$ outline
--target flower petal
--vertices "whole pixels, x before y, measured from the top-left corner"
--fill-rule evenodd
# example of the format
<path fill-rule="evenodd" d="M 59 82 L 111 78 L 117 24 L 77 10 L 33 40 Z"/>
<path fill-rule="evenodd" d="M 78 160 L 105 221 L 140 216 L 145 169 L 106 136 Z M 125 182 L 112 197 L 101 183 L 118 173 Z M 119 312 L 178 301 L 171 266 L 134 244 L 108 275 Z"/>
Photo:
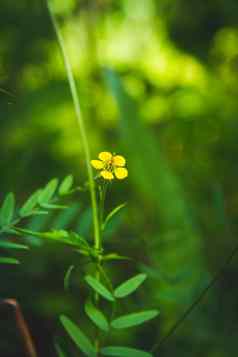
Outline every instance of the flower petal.
<path fill-rule="evenodd" d="M 113 173 L 107 170 L 102 170 L 104 171 L 101 171 L 100 175 L 106 180 L 112 180 L 114 177 Z"/>
<path fill-rule="evenodd" d="M 124 157 L 120 155 L 117 155 L 113 157 L 113 163 L 115 166 L 119 166 L 120 167 L 125 166 L 126 162 L 126 161 Z"/>
<path fill-rule="evenodd" d="M 92 166 L 96 169 L 99 170 L 103 169 L 103 167 L 104 165 L 102 161 L 98 160 L 92 160 L 90 161 Z"/>
<path fill-rule="evenodd" d="M 119 179 L 125 179 L 128 175 L 128 170 L 126 168 L 118 167 L 120 168 L 115 168 L 114 172 L 116 177 Z"/>
<path fill-rule="evenodd" d="M 112 156 L 113 155 L 109 152 L 105 152 L 107 151 L 99 153 L 98 158 L 99 156 L 99 159 L 103 161 L 103 162 L 111 160 Z"/>

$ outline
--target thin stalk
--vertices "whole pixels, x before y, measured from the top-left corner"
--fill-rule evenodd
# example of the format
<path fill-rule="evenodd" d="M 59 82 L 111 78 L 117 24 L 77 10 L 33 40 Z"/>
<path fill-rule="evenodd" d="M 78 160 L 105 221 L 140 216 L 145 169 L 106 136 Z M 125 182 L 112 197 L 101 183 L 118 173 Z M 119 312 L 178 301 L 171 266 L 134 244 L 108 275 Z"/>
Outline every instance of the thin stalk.
<path fill-rule="evenodd" d="M 94 246 L 97 251 L 101 248 L 101 230 L 98 206 L 97 203 L 96 188 L 93 175 L 93 171 L 90 162 L 90 154 L 89 145 L 87 137 L 83 118 L 81 110 L 80 103 L 77 91 L 75 79 L 74 78 L 71 64 L 68 58 L 63 39 L 57 22 L 53 11 L 50 5 L 50 1 L 46 0 L 46 2 L 51 20 L 55 31 L 56 35 L 62 54 L 66 71 L 68 81 L 74 105 L 77 122 L 79 127 L 80 131 L 85 158 L 87 170 L 88 179 L 91 201 L 92 208 L 93 214 L 94 238 Z M 98 355 L 100 344 L 100 340 L 97 334 L 95 341 L 95 346 Z M 97 269 L 96 274 L 96 279 L 100 280 L 100 273 Z M 97 305 L 99 302 L 99 298 L 98 294 L 95 294 L 95 298 Z"/>
<path fill-rule="evenodd" d="M 90 154 L 89 145 L 87 137 L 83 118 L 79 99 L 77 91 L 76 84 L 73 74 L 72 67 L 67 54 L 64 43 L 64 40 L 61 34 L 59 26 L 57 22 L 49 0 L 46 0 L 46 2 L 50 16 L 62 54 L 67 76 L 68 81 L 74 105 L 77 122 L 79 126 L 85 158 L 89 183 L 91 201 L 93 213 L 94 237 L 94 245 L 96 249 L 99 249 L 101 244 L 100 230 L 100 226 L 99 222 L 95 183 L 94 181 L 92 168 L 90 164 Z"/>
<path fill-rule="evenodd" d="M 111 293 L 113 294 L 114 292 L 113 286 L 111 281 L 105 270 L 102 265 L 99 264 L 98 266 L 98 270 L 99 270 L 104 280 L 109 288 Z"/>
<path fill-rule="evenodd" d="M 104 269 L 102 265 L 99 265 L 98 268 L 100 272 L 102 277 L 106 283 L 109 288 L 109 289 L 113 296 L 114 294 L 114 292 L 113 285 L 110 278 L 107 273 L 105 269 Z M 112 304 L 112 308 L 110 316 L 110 323 L 114 318 L 114 316 L 116 312 L 117 302 L 117 300 L 115 299 Z M 103 345 L 105 341 L 109 336 L 111 331 L 111 329 L 109 329 L 109 330 L 104 336 L 104 337 L 101 342 L 102 344 Z"/>
<path fill-rule="evenodd" d="M 113 284 L 112 283 L 108 275 L 102 265 L 99 265 L 98 268 L 101 274 L 108 286 L 112 294 L 114 294 Z M 112 321 L 114 317 L 116 309 L 116 299 L 112 304 L 112 310 L 111 314 L 110 321 Z"/>
<path fill-rule="evenodd" d="M 238 245 L 236 245 L 221 267 L 215 274 L 208 284 L 201 292 L 195 300 L 185 311 L 182 315 L 163 338 L 157 343 L 155 343 L 151 350 L 151 352 L 160 351 L 161 347 L 165 345 L 168 340 L 177 330 L 180 326 L 193 311 L 198 305 L 202 300 L 206 294 L 217 282 L 220 278 L 226 271 L 228 265 L 230 264 L 234 257 L 238 252 Z"/>
<path fill-rule="evenodd" d="M 98 355 L 100 348 L 100 333 L 98 329 L 96 329 L 95 341 L 94 345 L 95 343 L 95 348 Z M 94 297 L 95 299 L 95 303 L 97 307 L 99 304 L 99 295 L 96 291 Z M 96 275 L 95 275 L 97 280 L 100 281 L 100 272 L 98 268 L 96 271 Z"/>
<path fill-rule="evenodd" d="M 100 199 L 99 208 L 100 222 L 100 226 L 101 234 L 103 229 L 104 215 L 105 201 L 107 189 L 108 184 L 107 182 L 103 182 L 103 184 L 99 187 L 100 191 Z"/>

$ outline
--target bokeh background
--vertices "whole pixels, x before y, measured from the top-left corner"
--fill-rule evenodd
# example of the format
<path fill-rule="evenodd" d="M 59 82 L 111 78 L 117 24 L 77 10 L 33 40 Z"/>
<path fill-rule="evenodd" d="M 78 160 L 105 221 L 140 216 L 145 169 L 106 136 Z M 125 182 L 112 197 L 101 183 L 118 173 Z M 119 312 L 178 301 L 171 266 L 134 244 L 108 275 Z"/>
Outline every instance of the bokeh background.
<path fill-rule="evenodd" d="M 93 157 L 103 150 L 121 153 L 128 159 L 129 180 L 112 184 L 107 202 L 107 210 L 127 200 L 127 207 L 113 222 L 106 234 L 105 243 L 107 248 L 133 257 L 137 263 L 121 262 L 110 267 L 111 277 L 118 283 L 139 271 L 146 271 L 149 277 L 142 290 L 122 305 L 125 310 L 151 307 L 160 308 L 160 317 L 142 327 L 128 330 L 116 337 L 118 343 L 149 349 L 162 338 L 199 294 L 237 244 L 238 215 L 238 168 L 236 162 L 238 151 L 238 4 L 237 0 L 67 0 L 54 0 L 53 5 L 58 17 L 75 75 Z M 0 19 L 0 136 L 0 167 L 1 201 L 8 191 L 15 191 L 19 206 L 38 186 L 46 184 L 53 177 L 62 178 L 71 172 L 74 176 L 76 184 L 82 184 L 86 176 L 81 142 L 61 56 L 44 2 L 39 0 L 25 1 L 1 0 Z M 34 337 L 40 356 L 55 356 L 53 344 L 55 334 L 61 337 L 69 356 L 79 356 L 58 322 L 58 314 L 64 313 L 73 318 L 90 335 L 94 332 L 83 312 L 82 303 L 88 292 L 82 286 L 84 267 L 77 256 L 61 246 L 43 243 L 31 238 L 31 252 L 14 254 L 23 262 L 20 266 L 0 266 L 0 297 L 16 297 L 21 305 Z M 213 288 L 209 290 L 201 302 L 155 355 L 185 357 L 220 357 L 235 356 L 238 351 L 238 293 L 237 286 L 238 260 L 236 256 Z M 59 213 L 27 222 L 28 227 L 41 230 L 66 227 L 73 228 L 89 237 L 91 236 L 91 214 L 87 193 L 80 193 L 65 215 Z M 21 342 L 17 334 L 13 314 L 4 312 L 0 324 L 0 357 L 23 356 Z M 71 263 L 76 265 L 69 292 L 63 290 L 64 274 Z"/>

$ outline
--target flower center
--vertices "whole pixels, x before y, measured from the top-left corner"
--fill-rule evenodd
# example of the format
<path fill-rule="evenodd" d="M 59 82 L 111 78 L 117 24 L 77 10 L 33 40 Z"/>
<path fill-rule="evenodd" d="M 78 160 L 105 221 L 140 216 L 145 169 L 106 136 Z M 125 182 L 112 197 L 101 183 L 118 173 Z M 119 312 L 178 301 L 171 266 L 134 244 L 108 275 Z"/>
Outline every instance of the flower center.
<path fill-rule="evenodd" d="M 113 159 L 108 160 L 106 163 L 105 161 L 104 169 L 108 171 L 112 172 L 114 167 L 113 163 Z"/>

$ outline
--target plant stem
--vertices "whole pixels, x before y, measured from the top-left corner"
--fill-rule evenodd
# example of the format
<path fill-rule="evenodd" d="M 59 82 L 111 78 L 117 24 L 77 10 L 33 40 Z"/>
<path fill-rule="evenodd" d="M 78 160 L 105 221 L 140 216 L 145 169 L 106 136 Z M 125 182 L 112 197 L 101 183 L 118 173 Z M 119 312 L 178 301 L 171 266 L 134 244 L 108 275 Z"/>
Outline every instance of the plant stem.
<path fill-rule="evenodd" d="M 201 292 L 195 300 L 185 311 L 182 315 L 172 327 L 168 332 L 159 342 L 155 343 L 151 350 L 151 352 L 159 351 L 160 350 L 162 346 L 164 346 L 167 341 L 177 330 L 180 326 L 193 311 L 202 300 L 206 294 L 217 282 L 220 278 L 226 271 L 227 267 L 230 263 L 238 251 L 238 245 L 236 245 L 221 267 L 215 274 L 208 284 Z"/>
<path fill-rule="evenodd" d="M 99 213 L 98 209 L 96 192 L 96 188 L 93 175 L 93 171 L 90 162 L 90 154 L 89 145 L 87 137 L 83 118 L 82 114 L 75 80 L 74 78 L 71 64 L 68 58 L 63 39 L 57 22 L 53 11 L 50 5 L 50 1 L 46 0 L 47 5 L 49 13 L 58 41 L 62 54 L 66 71 L 68 81 L 74 105 L 75 112 L 81 135 L 83 149 L 84 151 L 87 170 L 88 179 L 90 192 L 91 202 L 93 214 L 94 238 L 94 246 L 97 250 L 101 248 L 101 228 L 99 218 Z M 99 336 L 97 336 L 95 342 L 95 346 L 98 355 L 99 345 Z M 100 281 L 100 273 L 97 269 L 96 274 L 96 278 Z M 99 297 L 96 293 L 95 299 L 98 305 L 99 302 Z"/>
<path fill-rule="evenodd" d="M 102 265 L 99 265 L 98 268 L 101 274 L 109 288 L 112 294 L 114 294 L 113 284 L 112 283 L 110 279 Z M 112 305 L 112 310 L 110 319 L 112 322 L 115 313 L 116 307 L 116 300 L 115 300 Z"/>
<path fill-rule="evenodd" d="M 100 197 L 99 210 L 100 224 L 100 228 L 102 234 L 104 219 L 104 211 L 105 201 L 107 189 L 108 184 L 107 182 L 103 182 L 101 186 L 99 187 L 100 191 Z"/>
<path fill-rule="evenodd" d="M 72 67 L 67 54 L 65 47 L 63 38 L 60 31 L 59 26 L 57 22 L 49 0 L 46 0 L 47 5 L 49 13 L 56 35 L 62 54 L 66 71 L 68 81 L 74 105 L 77 122 L 79 126 L 85 158 L 89 183 L 91 200 L 92 207 L 93 213 L 94 237 L 94 245 L 96 249 L 99 249 L 101 244 L 100 228 L 97 203 L 95 183 L 94 181 L 92 168 L 90 164 L 90 154 L 89 145 L 87 137 L 83 118 L 78 95 L 77 91 L 76 84 L 73 74 Z"/>

